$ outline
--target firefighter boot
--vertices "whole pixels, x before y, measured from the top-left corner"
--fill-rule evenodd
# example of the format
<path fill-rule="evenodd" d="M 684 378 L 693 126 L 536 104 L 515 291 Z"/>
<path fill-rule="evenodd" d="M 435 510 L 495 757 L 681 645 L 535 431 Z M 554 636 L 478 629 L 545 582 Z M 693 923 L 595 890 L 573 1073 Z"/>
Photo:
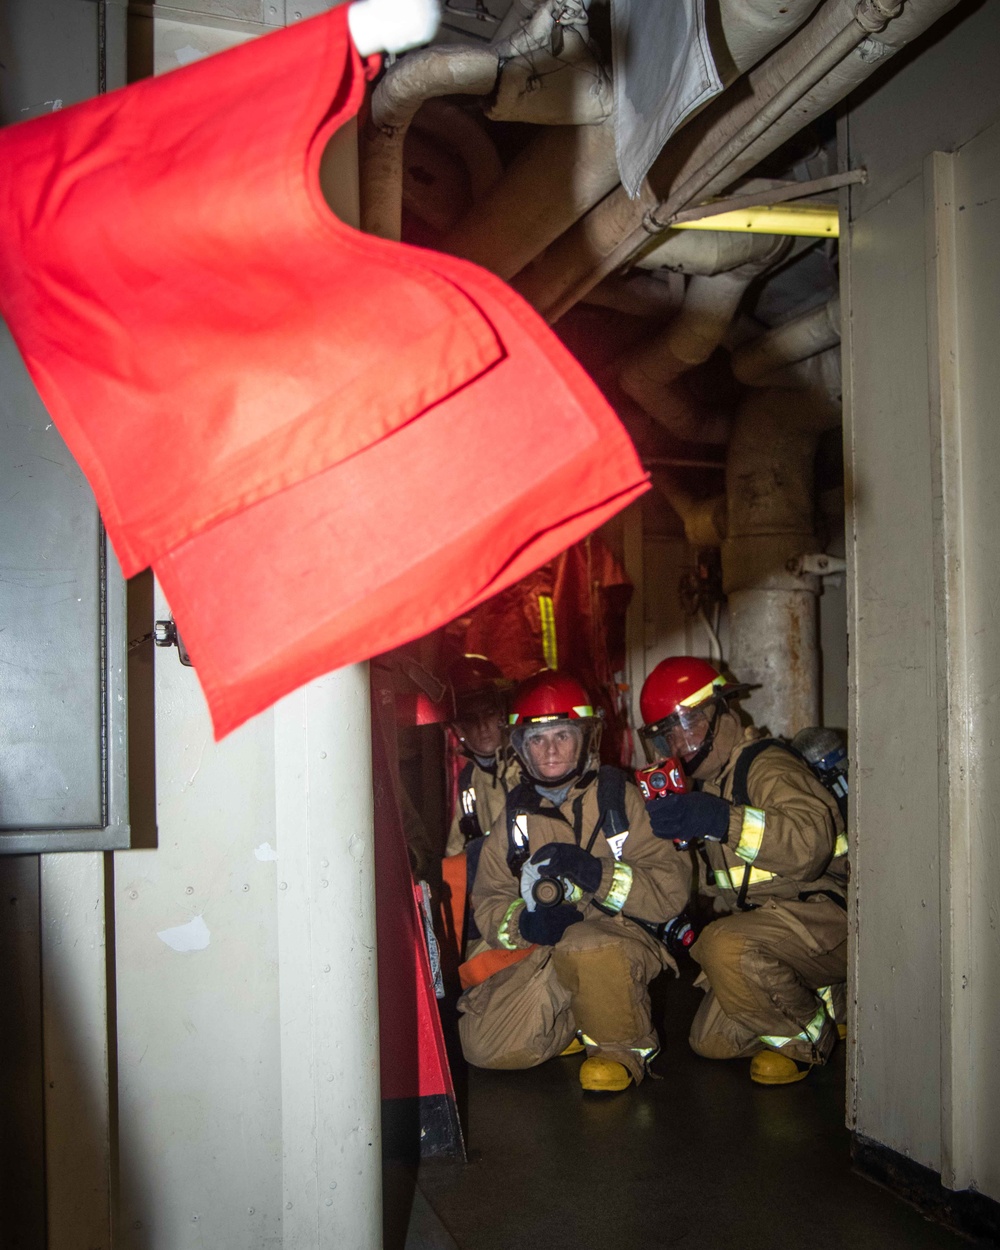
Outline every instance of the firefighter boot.
<path fill-rule="evenodd" d="M 768 1085 L 783 1085 L 797 1082 L 805 1078 L 809 1071 L 809 1066 L 797 1064 L 794 1060 L 773 1050 L 763 1050 L 753 1056 L 750 1067 L 750 1079 L 757 1083 Z"/>
<path fill-rule="evenodd" d="M 632 1076 L 624 1065 L 616 1061 L 597 1055 L 587 1057 L 581 1066 L 579 1076 L 583 1090 L 591 1092 L 616 1092 L 626 1089 L 632 1081 Z"/>

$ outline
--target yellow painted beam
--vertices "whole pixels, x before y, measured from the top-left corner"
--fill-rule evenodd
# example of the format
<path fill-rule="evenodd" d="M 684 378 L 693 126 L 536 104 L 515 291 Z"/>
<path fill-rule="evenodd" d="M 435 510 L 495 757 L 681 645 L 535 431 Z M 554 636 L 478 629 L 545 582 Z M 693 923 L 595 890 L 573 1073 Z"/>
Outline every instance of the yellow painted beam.
<path fill-rule="evenodd" d="M 751 207 L 704 217 L 697 220 L 671 223 L 671 229 L 685 229 L 834 238 L 839 237 L 839 214 L 836 206 L 827 204 L 808 204 L 798 205 L 786 203 L 769 206 Z"/>

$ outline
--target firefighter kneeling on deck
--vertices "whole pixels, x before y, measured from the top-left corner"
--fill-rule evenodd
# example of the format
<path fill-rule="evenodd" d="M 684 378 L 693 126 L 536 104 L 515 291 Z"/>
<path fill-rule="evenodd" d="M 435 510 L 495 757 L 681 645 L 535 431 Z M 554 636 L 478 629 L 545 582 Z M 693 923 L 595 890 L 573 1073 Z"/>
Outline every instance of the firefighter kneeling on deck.
<path fill-rule="evenodd" d="M 750 1078 L 761 1084 L 787 1084 L 804 1078 L 811 1065 L 825 1063 L 836 1043 L 846 977 L 846 923 L 847 841 L 837 801 L 798 753 L 743 726 L 729 700 L 748 688 L 729 685 L 713 666 L 692 657 L 675 657 L 659 663 L 644 683 L 640 700 L 647 754 L 677 757 L 701 789 L 650 801 L 653 832 L 683 850 L 695 846 L 706 880 L 706 892 L 720 896 L 731 913 L 708 925 L 690 951 L 702 969 L 697 983 L 707 992 L 691 1027 L 690 1044 L 699 1055 L 719 1059 L 751 1057 Z"/>
<path fill-rule="evenodd" d="M 474 916 L 483 941 L 479 957 L 504 965 L 466 991 L 459 1002 L 461 1043 L 468 1062 L 478 1067 L 520 1069 L 586 1048 L 579 1079 L 585 1091 L 617 1091 L 641 1080 L 657 1046 L 646 985 L 673 961 L 664 945 L 631 916 L 653 927 L 677 917 L 689 899 L 690 869 L 683 857 L 670 853 L 654 838 L 641 796 L 618 769 L 598 766 L 599 725 L 583 687 L 566 675 L 545 671 L 524 683 L 515 695 L 510 716 L 510 743 L 521 765 L 521 780 L 507 798 L 506 827 L 499 823 L 484 843 L 473 892 Z M 562 887 L 563 899 L 545 907 L 536 896 L 553 891 L 552 880 Z"/>

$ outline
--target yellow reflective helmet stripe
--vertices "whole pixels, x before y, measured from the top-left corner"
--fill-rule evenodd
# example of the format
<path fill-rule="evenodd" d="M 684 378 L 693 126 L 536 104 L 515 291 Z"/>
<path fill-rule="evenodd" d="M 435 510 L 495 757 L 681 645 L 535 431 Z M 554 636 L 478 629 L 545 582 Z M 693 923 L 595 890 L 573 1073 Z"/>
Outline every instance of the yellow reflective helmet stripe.
<path fill-rule="evenodd" d="M 744 813 L 739 841 L 734 849 L 735 854 L 748 863 L 754 862 L 760 850 L 765 830 L 765 813 L 761 810 L 748 806 L 744 808 Z"/>
<path fill-rule="evenodd" d="M 511 923 L 515 914 L 519 908 L 525 906 L 523 899 L 518 898 L 510 904 L 498 928 L 498 940 L 505 949 L 512 950 L 518 949 L 517 942 L 511 937 Z"/>
<path fill-rule="evenodd" d="M 692 707 L 712 697 L 718 690 L 726 684 L 725 678 L 719 674 L 712 682 L 680 701 L 680 706 L 687 707 Z"/>
<path fill-rule="evenodd" d="M 628 864 L 621 862 L 616 862 L 613 873 L 612 882 L 607 894 L 601 902 L 603 907 L 616 913 L 621 911 L 625 904 L 633 884 L 633 870 Z"/>

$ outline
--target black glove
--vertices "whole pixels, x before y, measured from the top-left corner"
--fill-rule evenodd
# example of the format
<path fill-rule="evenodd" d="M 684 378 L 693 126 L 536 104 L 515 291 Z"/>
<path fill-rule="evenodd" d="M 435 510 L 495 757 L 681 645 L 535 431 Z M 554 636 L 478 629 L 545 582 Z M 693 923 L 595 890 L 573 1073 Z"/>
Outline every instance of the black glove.
<path fill-rule="evenodd" d="M 576 907 L 568 904 L 562 904 L 552 908 L 539 908 L 533 911 L 521 910 L 519 918 L 519 927 L 522 937 L 527 941 L 542 945 L 556 945 L 568 927 L 575 923 L 582 921 L 583 917 Z"/>
<path fill-rule="evenodd" d="M 603 868 L 600 860 L 582 848 L 573 844 L 550 842 L 534 853 L 530 862 L 537 867 L 541 876 L 565 878 L 585 892 L 594 893 L 600 886 Z"/>
<path fill-rule="evenodd" d="M 673 840 L 678 849 L 686 849 L 691 845 L 707 840 L 725 843 L 728 839 L 729 822 L 732 805 L 726 800 L 702 791 L 694 791 L 683 794 L 670 794 L 648 802 L 647 807 L 654 835 L 665 840 Z"/>

